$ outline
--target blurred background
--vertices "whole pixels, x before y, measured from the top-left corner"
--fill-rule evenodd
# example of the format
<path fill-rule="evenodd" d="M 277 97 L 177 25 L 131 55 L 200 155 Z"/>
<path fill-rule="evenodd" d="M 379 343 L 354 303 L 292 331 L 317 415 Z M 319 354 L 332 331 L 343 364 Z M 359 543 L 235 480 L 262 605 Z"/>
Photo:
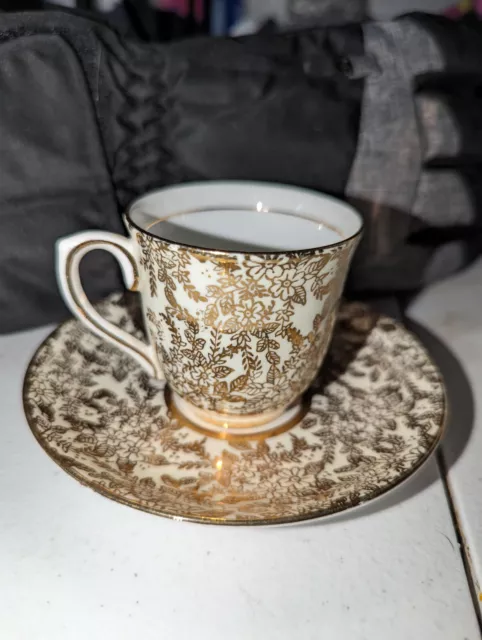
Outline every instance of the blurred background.
<path fill-rule="evenodd" d="M 237 35 L 254 32 L 262 28 L 283 28 L 304 27 L 318 24 L 340 24 L 359 21 L 368 18 L 379 20 L 388 20 L 406 12 L 417 11 L 440 13 L 454 17 L 482 6 L 481 0 L 463 0 L 458 3 L 448 0 L 343 0 L 236 0 L 58 0 L 49 3 L 42 0 L 0 0 L 0 11 L 15 11 L 49 9 L 63 7 L 102 14 L 105 19 L 125 35 L 134 36 L 146 41 L 166 41 L 198 35 Z"/>

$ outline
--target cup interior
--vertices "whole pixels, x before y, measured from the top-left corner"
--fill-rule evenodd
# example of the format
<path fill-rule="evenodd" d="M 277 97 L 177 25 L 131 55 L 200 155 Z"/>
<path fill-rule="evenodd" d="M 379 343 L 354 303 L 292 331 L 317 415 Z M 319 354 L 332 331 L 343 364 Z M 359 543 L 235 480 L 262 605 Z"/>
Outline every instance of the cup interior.
<path fill-rule="evenodd" d="M 225 181 L 217 182 L 189 183 L 152 192 L 135 201 L 130 207 L 127 217 L 136 227 L 168 242 L 205 249 L 239 252 L 277 252 L 306 250 L 331 246 L 358 234 L 362 225 L 361 217 L 351 206 L 334 198 L 303 189 L 265 183 Z"/>

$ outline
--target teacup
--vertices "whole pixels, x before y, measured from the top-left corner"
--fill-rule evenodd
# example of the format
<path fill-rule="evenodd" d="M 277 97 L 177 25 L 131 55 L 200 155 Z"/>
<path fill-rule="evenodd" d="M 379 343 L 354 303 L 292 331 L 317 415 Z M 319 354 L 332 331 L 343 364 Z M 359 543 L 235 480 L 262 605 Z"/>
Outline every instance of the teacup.
<path fill-rule="evenodd" d="M 220 181 L 186 184 L 153 191 L 135 201 L 124 216 L 129 237 L 98 231 L 81 232 L 60 240 L 57 246 L 57 271 L 61 295 L 76 317 L 96 334 L 130 354 L 150 375 L 167 381 L 175 407 L 191 422 L 216 432 L 226 429 L 243 429 L 245 433 L 259 432 L 294 419 L 300 411 L 300 398 L 315 377 L 328 348 L 346 275 L 363 227 L 361 217 L 351 206 L 328 196 L 303 189 L 265 183 Z M 89 250 L 106 249 L 119 260 L 127 288 L 140 293 L 148 339 L 145 343 L 103 319 L 86 298 L 79 277 L 79 261 Z"/>

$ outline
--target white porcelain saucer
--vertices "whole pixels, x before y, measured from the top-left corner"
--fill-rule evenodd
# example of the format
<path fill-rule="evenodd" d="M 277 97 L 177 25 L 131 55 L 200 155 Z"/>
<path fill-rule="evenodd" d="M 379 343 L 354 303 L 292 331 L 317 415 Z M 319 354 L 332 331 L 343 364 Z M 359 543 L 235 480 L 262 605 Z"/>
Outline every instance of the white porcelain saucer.
<path fill-rule="evenodd" d="M 58 465 L 83 484 L 116 501 L 162 516 L 204 523 L 256 525 L 291 523 L 333 514 L 367 502 L 401 483 L 428 458 L 441 438 L 446 416 L 446 400 L 442 378 L 423 347 L 405 328 L 357 303 L 342 306 L 329 356 L 312 391 L 307 395 L 305 416 L 259 437 L 221 433 L 216 437 L 189 423 L 176 409 L 162 383 L 152 379 L 130 358 L 93 335 L 74 319 L 63 323 L 39 348 L 29 366 L 24 383 L 24 406 L 28 422 L 37 440 Z M 110 320 L 141 337 L 138 311 L 134 297 L 112 296 L 101 305 L 101 312 Z"/>

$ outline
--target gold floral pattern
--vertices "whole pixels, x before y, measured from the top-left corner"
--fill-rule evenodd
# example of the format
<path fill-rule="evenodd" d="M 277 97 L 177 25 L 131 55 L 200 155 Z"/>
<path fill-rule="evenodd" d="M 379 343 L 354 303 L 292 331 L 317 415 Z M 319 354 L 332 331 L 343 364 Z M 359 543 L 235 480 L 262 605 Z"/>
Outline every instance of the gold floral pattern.
<path fill-rule="evenodd" d="M 306 252 L 279 254 L 227 254 L 196 250 L 171 244 L 130 227 L 139 251 L 140 278 L 149 334 L 156 347 L 168 383 L 179 395 L 199 408 L 235 415 L 257 414 L 287 406 L 297 400 L 314 378 L 328 347 L 338 303 L 350 260 L 359 238 L 353 238 L 332 247 Z"/>
<path fill-rule="evenodd" d="M 418 468 L 434 449 L 442 433 L 445 414 L 445 395 L 440 375 L 426 353 L 411 334 L 391 320 L 372 313 L 364 305 L 352 304 L 342 306 L 330 351 L 322 371 L 309 392 L 310 408 L 304 419 L 290 430 L 270 438 L 221 439 L 202 435 L 171 415 L 164 399 L 164 383 L 151 379 L 129 356 L 101 341 L 74 319 L 65 323 L 38 349 L 25 376 L 24 407 L 32 431 L 47 453 L 65 470 L 86 485 L 115 500 L 160 515 L 203 522 L 234 524 L 273 524 L 317 517 L 344 510 L 369 500 L 396 485 Z M 130 298 L 114 296 L 101 306 L 102 315 L 141 337 L 139 310 Z"/>

